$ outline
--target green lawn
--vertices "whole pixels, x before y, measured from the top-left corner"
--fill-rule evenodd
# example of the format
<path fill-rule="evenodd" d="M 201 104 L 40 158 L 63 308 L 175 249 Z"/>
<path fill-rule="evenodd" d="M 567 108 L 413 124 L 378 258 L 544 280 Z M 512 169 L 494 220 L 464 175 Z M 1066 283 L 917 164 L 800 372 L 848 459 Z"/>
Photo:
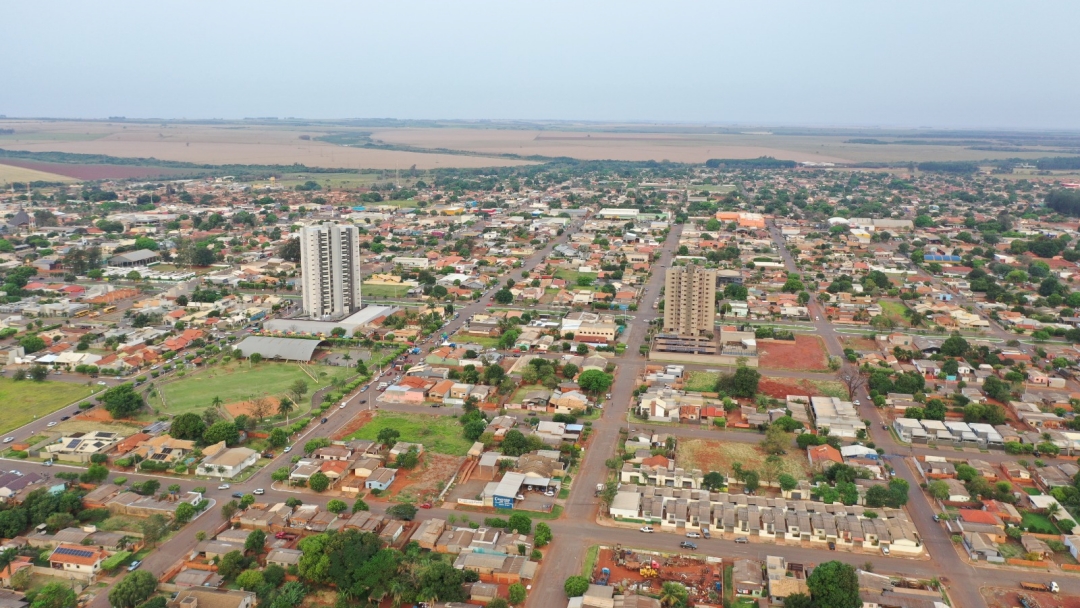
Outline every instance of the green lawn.
<path fill-rule="evenodd" d="M 466 335 L 468 334 L 455 334 L 449 338 L 454 344 L 474 344 L 486 348 L 497 348 L 498 344 L 499 338 L 495 337 Z"/>
<path fill-rule="evenodd" d="M 1029 487 L 1026 486 L 1022 487 L 1023 491 L 1029 495 L 1041 495 L 1042 493 L 1038 488 L 1034 487 Z"/>
<path fill-rule="evenodd" d="M 308 383 L 309 390 L 300 410 L 291 415 L 299 415 L 310 408 L 310 396 L 318 389 L 326 386 L 335 375 L 346 379 L 354 373 L 352 369 L 318 365 L 305 367 L 320 378 L 316 383 L 294 363 L 262 362 L 253 366 L 244 360 L 201 370 L 176 381 L 160 386 L 166 402 L 165 411 L 174 414 L 203 410 L 210 406 L 215 396 L 220 398 L 225 404 L 248 400 L 251 396 L 265 395 L 270 398 L 276 398 L 284 395 L 288 389 L 296 380 L 301 379 Z"/>
<path fill-rule="evenodd" d="M 507 403 L 520 403 L 529 392 L 539 390 L 549 390 L 541 384 L 535 384 L 533 385 L 523 385 L 516 389 Z"/>
<path fill-rule="evenodd" d="M 406 285 L 374 284 L 363 283 L 361 288 L 363 296 L 376 297 L 404 297 L 412 286 Z"/>
<path fill-rule="evenodd" d="M 1037 533 L 1048 534 L 1058 534 L 1060 533 L 1056 526 L 1052 523 L 1048 517 L 1028 511 L 1022 512 L 1022 527 L 1027 530 L 1030 530 Z"/>
<path fill-rule="evenodd" d="M 90 396 L 94 390 L 102 388 L 95 385 L 88 387 L 83 384 L 53 381 L 37 382 L 26 380 L 18 382 L 6 377 L 0 377 L 0 433 L 5 433 L 31 422 L 37 417 L 44 417 L 71 403 Z"/>
<path fill-rule="evenodd" d="M 684 387 L 685 391 L 708 392 L 714 392 L 716 388 L 716 384 L 719 378 L 719 374 L 710 372 L 698 371 L 690 371 Z"/>
<path fill-rule="evenodd" d="M 598 275 L 597 273 L 582 273 L 575 271 L 563 269 L 559 269 L 554 276 L 557 278 L 567 280 L 569 289 L 587 289 L 577 285 L 577 281 L 578 277 L 587 277 L 595 281 Z"/>
<path fill-rule="evenodd" d="M 893 319 L 894 322 L 901 323 L 904 319 L 904 311 L 906 308 L 902 303 L 891 301 L 883 300 L 878 302 L 881 307 L 884 314 Z"/>
<path fill-rule="evenodd" d="M 382 429 L 393 428 L 400 432 L 399 441 L 419 443 L 432 452 L 456 456 L 465 456 L 472 444 L 462 437 L 462 428 L 455 417 L 447 416 L 431 416 L 380 411 L 374 419 L 348 438 L 353 439 L 362 439 L 375 440 Z"/>

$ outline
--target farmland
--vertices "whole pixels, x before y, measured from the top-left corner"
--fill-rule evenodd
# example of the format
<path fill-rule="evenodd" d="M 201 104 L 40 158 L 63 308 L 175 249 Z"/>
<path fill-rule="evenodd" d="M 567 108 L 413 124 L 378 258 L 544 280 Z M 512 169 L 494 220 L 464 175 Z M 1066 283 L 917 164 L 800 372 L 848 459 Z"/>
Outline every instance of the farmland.
<path fill-rule="evenodd" d="M 74 180 L 70 177 L 56 173 L 52 173 L 16 165 L 13 160 L 11 164 L 5 163 L 0 165 L 0 185 L 5 185 L 14 182 L 28 182 L 35 181 L 58 182 L 69 182 Z"/>
<path fill-rule="evenodd" d="M 165 406 L 159 400 L 151 400 L 151 404 L 173 414 L 205 410 L 217 396 L 225 405 L 245 401 L 254 396 L 265 396 L 275 401 L 284 394 L 297 379 L 306 381 L 309 387 L 308 394 L 294 415 L 302 414 L 310 408 L 310 397 L 315 391 L 328 385 L 331 378 L 335 376 L 346 378 L 353 374 L 352 369 L 326 366 L 308 366 L 309 370 L 319 374 L 319 382 L 315 382 L 295 364 L 268 362 L 250 365 L 246 360 L 208 368 L 161 386 Z"/>
<path fill-rule="evenodd" d="M 425 450 L 452 456 L 465 456 L 472 444 L 462 437 L 462 429 L 456 418 L 449 416 L 430 416 L 406 414 L 380 411 L 373 420 L 352 434 L 347 438 L 373 440 L 377 439 L 379 432 L 385 428 L 393 428 L 400 433 L 399 441 L 424 444 Z"/>
<path fill-rule="evenodd" d="M 92 389 L 80 384 L 48 381 L 44 382 L 23 381 L 18 382 L 6 377 L 0 377 L 0 434 L 21 427 L 37 418 L 46 416 L 67 405 L 92 394 Z"/>

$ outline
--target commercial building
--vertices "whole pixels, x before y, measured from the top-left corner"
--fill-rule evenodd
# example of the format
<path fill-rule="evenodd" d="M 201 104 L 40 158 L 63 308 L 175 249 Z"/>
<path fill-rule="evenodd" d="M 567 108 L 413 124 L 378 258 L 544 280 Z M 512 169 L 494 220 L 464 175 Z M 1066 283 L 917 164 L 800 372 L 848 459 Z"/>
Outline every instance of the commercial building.
<path fill-rule="evenodd" d="M 344 317 L 353 313 L 361 307 L 361 275 L 358 239 L 358 230 L 355 226 L 326 223 L 321 225 L 304 227 L 300 233 L 303 304 L 304 313 L 313 319 L 322 320 Z"/>
<path fill-rule="evenodd" d="M 713 333 L 715 323 L 715 309 L 716 273 L 715 269 L 707 269 L 698 265 L 690 265 L 670 268 L 665 278 L 665 304 L 663 329 L 664 333 L 686 336 L 699 336 Z"/>

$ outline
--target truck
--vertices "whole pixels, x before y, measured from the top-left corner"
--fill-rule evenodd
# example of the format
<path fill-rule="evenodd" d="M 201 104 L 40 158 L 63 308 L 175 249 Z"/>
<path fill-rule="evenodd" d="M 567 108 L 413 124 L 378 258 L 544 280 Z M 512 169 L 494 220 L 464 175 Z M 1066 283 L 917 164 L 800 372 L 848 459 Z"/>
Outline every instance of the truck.
<path fill-rule="evenodd" d="M 1058 593 L 1060 588 L 1057 582 L 1052 581 L 1048 584 L 1033 582 L 1020 581 L 1020 585 L 1024 590 L 1045 592 Z"/>
<path fill-rule="evenodd" d="M 603 567 L 601 573 L 601 575 L 597 581 L 596 585 L 606 586 L 609 582 L 611 573 L 609 568 Z"/>
<path fill-rule="evenodd" d="M 597 483 L 599 484 L 596 484 L 596 489 L 595 494 L 596 496 L 600 496 L 603 492 L 605 488 L 605 484 L 601 483 Z"/>

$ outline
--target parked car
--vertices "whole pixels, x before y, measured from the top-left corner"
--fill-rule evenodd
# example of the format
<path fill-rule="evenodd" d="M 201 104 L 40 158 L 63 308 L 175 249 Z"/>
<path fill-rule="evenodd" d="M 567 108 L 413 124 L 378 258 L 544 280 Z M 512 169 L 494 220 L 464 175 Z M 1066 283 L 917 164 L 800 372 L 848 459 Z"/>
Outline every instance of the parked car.
<path fill-rule="evenodd" d="M 50 428 L 55 426 L 59 423 L 56 421 L 50 421 L 47 425 L 47 427 L 51 427 Z"/>
<path fill-rule="evenodd" d="M 882 554 L 887 556 L 890 555 L 890 551 L 889 547 L 886 546 L 881 548 Z"/>
<path fill-rule="evenodd" d="M 265 493 L 264 489 L 260 488 L 256 488 L 253 492 L 254 495 L 261 495 L 265 494 Z"/>
<path fill-rule="evenodd" d="M 99 381 L 95 384 L 102 386 L 107 386 L 107 382 L 103 381 Z"/>
<path fill-rule="evenodd" d="M 285 453 L 289 452 L 292 450 L 292 446 L 286 446 L 283 450 Z"/>
<path fill-rule="evenodd" d="M 650 526 L 644 526 L 640 528 L 640 532 L 647 533 L 651 533 L 655 530 Z"/>
<path fill-rule="evenodd" d="M 69 416 L 62 416 L 60 419 L 61 421 L 65 421 L 71 418 L 70 414 Z"/>
<path fill-rule="evenodd" d="M 516 496 L 516 500 L 524 500 L 525 498 L 526 497 L 522 494 L 517 494 Z"/>
<path fill-rule="evenodd" d="M 236 492 L 231 495 L 233 498 L 242 499 L 244 495 L 240 492 Z"/>
<path fill-rule="evenodd" d="M 827 543 L 828 545 L 829 550 L 834 551 L 836 550 L 836 545 L 834 541 L 830 541 Z"/>
<path fill-rule="evenodd" d="M 696 532 L 688 532 L 684 535 L 688 538 L 701 538 L 701 534 Z"/>
<path fill-rule="evenodd" d="M 745 537 L 737 537 L 734 541 L 735 543 L 740 544 L 746 544 L 750 541 Z"/>
<path fill-rule="evenodd" d="M 321 419 L 321 423 L 324 424 L 328 422 L 328 418 L 325 418 L 325 417 Z"/>
<path fill-rule="evenodd" d="M 429 502 L 425 502 L 420 505 L 421 510 L 422 509 L 431 509 L 433 505 Z"/>
<path fill-rule="evenodd" d="M 135 570 L 141 565 L 142 561 L 141 560 L 137 560 L 133 562 L 128 566 L 128 571 L 130 572 Z"/>
<path fill-rule="evenodd" d="M 555 496 L 555 492 L 552 490 L 548 490 L 544 492 L 544 496 L 549 497 L 553 497 Z"/>
<path fill-rule="evenodd" d="M 226 490 L 231 488 L 231 485 L 226 483 L 227 484 L 222 484 L 218 486 L 218 490 Z"/>
<path fill-rule="evenodd" d="M 697 549 L 697 545 L 695 543 L 687 541 L 683 541 L 679 544 L 680 548 L 695 550 Z"/>
<path fill-rule="evenodd" d="M 345 409 L 347 405 L 347 403 L 342 403 L 339 407 L 339 409 Z"/>

